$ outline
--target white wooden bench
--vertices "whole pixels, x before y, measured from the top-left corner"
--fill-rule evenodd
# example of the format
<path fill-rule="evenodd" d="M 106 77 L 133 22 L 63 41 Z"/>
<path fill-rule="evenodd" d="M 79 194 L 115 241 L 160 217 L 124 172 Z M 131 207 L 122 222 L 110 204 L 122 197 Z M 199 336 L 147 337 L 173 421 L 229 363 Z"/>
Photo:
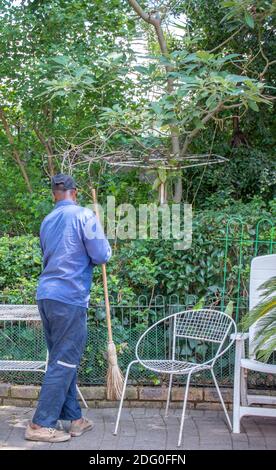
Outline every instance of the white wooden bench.
<path fill-rule="evenodd" d="M 243 416 L 251 415 L 255 416 L 276 417 L 276 396 L 256 395 L 248 393 L 247 384 L 247 371 L 254 371 L 266 374 L 276 374 L 276 364 L 271 364 L 258 361 L 252 349 L 252 342 L 254 335 L 254 325 L 250 328 L 249 333 L 237 333 L 236 338 L 235 371 L 234 376 L 234 390 L 233 413 L 233 433 L 240 433 L 240 422 Z M 258 289 L 264 282 L 276 275 L 276 254 L 256 257 L 252 260 L 251 266 L 250 279 L 249 306 L 250 310 L 254 308 L 260 301 L 262 292 Z M 246 358 L 245 351 L 245 341 L 249 338 L 249 354 Z M 251 406 L 254 405 L 272 405 L 269 407 Z"/>
<path fill-rule="evenodd" d="M 5 335 L 5 326 L 7 322 L 12 327 L 13 323 L 19 325 L 22 323 L 33 325 L 37 322 L 41 322 L 40 314 L 37 305 L 22 305 L 0 304 L 0 336 L 1 338 L 1 333 Z M 2 359 L 0 356 L 0 372 L 35 372 L 44 373 L 47 371 L 48 357 L 48 351 L 46 351 L 44 360 L 28 360 Z M 89 408 L 78 386 L 77 387 L 78 393 L 85 407 Z"/>

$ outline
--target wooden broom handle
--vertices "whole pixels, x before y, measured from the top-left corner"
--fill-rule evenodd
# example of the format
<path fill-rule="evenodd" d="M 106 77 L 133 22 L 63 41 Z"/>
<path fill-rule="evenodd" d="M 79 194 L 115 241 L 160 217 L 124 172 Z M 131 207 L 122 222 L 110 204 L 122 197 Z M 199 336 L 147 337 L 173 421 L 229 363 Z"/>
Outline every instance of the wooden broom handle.
<path fill-rule="evenodd" d="M 113 342 L 112 331 L 111 319 L 110 310 L 110 306 L 108 292 L 108 288 L 106 270 L 106 265 L 102 263 L 102 275 L 103 279 L 104 295 L 105 300 L 106 316 L 107 325 L 108 333 L 108 338 L 109 342 Z M 97 196 L 96 191 L 93 187 L 92 190 L 92 196 L 95 207 L 95 211 L 96 215 L 100 222 L 100 220 L 98 207 L 97 200 Z"/>

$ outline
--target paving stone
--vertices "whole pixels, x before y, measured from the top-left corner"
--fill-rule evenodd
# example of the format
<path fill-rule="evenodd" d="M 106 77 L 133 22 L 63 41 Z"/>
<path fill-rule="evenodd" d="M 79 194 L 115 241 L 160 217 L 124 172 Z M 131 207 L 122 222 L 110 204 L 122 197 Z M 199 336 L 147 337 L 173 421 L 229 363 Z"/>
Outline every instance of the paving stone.
<path fill-rule="evenodd" d="M 141 407 L 139 408 L 134 408 L 130 410 L 131 413 L 133 417 L 137 416 L 144 416 L 145 414 L 146 409 Z"/>
<path fill-rule="evenodd" d="M 51 449 L 53 444 L 52 443 L 42 442 L 33 442 L 33 446 L 32 449 L 35 450 L 49 450 Z"/>
<path fill-rule="evenodd" d="M 276 450 L 276 436 L 273 438 L 265 438 L 265 441 L 267 449 L 272 450 Z"/>
<path fill-rule="evenodd" d="M 130 425 L 130 423 L 128 422 L 121 422 L 119 427 L 118 434 L 123 437 L 131 437 L 136 435 L 137 429 L 134 423 Z"/>
<path fill-rule="evenodd" d="M 161 449 L 178 450 L 177 445 L 180 421 L 180 415 L 173 410 L 170 416 L 165 420 L 163 410 L 140 408 L 123 409 L 121 421 L 117 436 L 113 435 L 117 410 L 107 409 L 89 409 L 84 412 L 85 416 L 94 419 L 95 423 L 94 429 L 79 438 L 74 438 L 67 442 L 57 444 L 29 442 L 24 440 L 25 427 L 33 412 L 30 408 L 18 408 L 10 406 L 0 407 L 0 449 L 49 449 L 53 450 L 68 449 L 76 450 L 80 449 L 103 450 L 131 449 L 138 450 L 156 450 Z M 181 450 L 198 449 L 225 450 L 234 448 L 238 450 L 255 449 L 276 449 L 276 419 L 265 420 L 249 417 L 243 420 L 245 433 L 237 434 L 230 434 L 221 412 L 206 412 L 202 410 L 194 410 L 187 412 L 185 420 Z"/>
<path fill-rule="evenodd" d="M 252 449 L 265 449 L 266 447 L 266 443 L 264 438 L 262 437 L 250 437 L 249 435 L 249 448 Z"/>
<path fill-rule="evenodd" d="M 256 425 L 253 421 L 249 422 L 243 422 L 243 424 L 244 430 L 249 437 L 261 437 L 262 435 L 262 433 L 260 427 Z"/>
<path fill-rule="evenodd" d="M 118 450 L 130 450 L 132 449 L 134 445 L 135 437 L 130 437 L 132 436 L 125 437 L 121 436 L 118 441 L 117 447 L 118 445 Z"/>
<path fill-rule="evenodd" d="M 231 436 L 233 442 L 247 442 L 248 444 L 248 437 L 246 433 L 241 433 L 237 434 L 232 433 Z"/>
<path fill-rule="evenodd" d="M 157 409 L 146 409 L 145 412 L 145 416 L 148 417 L 160 417 L 161 411 L 158 407 Z"/>
<path fill-rule="evenodd" d="M 248 442 L 233 442 L 233 450 L 247 450 L 249 449 L 249 445 Z"/>
<path fill-rule="evenodd" d="M 223 444 L 217 444 L 211 443 L 209 444 L 201 444 L 200 446 L 200 450 L 232 450 L 232 446 L 231 445 Z"/>
<path fill-rule="evenodd" d="M 268 424 L 261 424 L 260 423 L 259 428 L 262 434 L 266 436 L 270 436 L 273 437 L 273 435 L 276 441 L 276 419 L 274 425 Z"/>
<path fill-rule="evenodd" d="M 196 417 L 202 418 L 204 415 L 204 411 L 202 410 L 196 409 L 192 411 L 190 411 L 191 416 Z M 181 416 L 181 411 L 179 410 L 175 410 L 175 415 Z M 188 413 L 185 414 L 188 415 L 189 415 L 189 411 Z"/>

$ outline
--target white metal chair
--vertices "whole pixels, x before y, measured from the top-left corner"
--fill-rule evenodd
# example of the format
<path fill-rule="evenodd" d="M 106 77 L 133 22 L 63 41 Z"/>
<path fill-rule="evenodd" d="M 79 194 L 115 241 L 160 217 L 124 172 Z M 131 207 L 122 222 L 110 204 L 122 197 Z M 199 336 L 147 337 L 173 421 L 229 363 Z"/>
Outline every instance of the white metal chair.
<path fill-rule="evenodd" d="M 210 371 L 220 400 L 229 426 L 232 430 L 231 424 L 214 372 L 214 366 L 217 360 L 230 348 L 234 341 L 230 339 L 231 332 L 236 334 L 236 326 L 234 320 L 225 313 L 209 309 L 189 310 L 173 314 L 162 319 L 151 326 L 140 338 L 136 346 L 136 359 L 128 365 L 114 433 L 117 434 L 130 368 L 136 363 L 141 364 L 145 368 L 156 373 L 170 375 L 166 409 L 166 417 L 168 412 L 171 392 L 173 375 L 183 375 L 187 376 L 178 442 L 179 447 L 181 443 L 191 375 L 206 370 Z M 200 357 L 188 357 L 189 345 L 191 341 L 196 342 L 203 352 Z M 152 354 L 153 348 L 155 354 Z"/>
<path fill-rule="evenodd" d="M 5 333 L 4 325 L 8 322 L 12 325 L 13 323 L 20 324 L 22 322 L 26 323 L 33 322 L 37 323 L 41 322 L 41 319 L 37 305 L 20 305 L 2 304 L 0 307 L 0 324 L 4 327 L 0 331 L 0 336 Z M 37 372 L 44 373 L 47 371 L 48 359 L 48 352 L 47 350 L 45 360 L 41 361 L 33 360 L 16 360 L 10 359 L 0 360 L 0 372 Z M 85 408 L 89 408 L 78 386 L 77 387 L 77 391 L 85 407 Z"/>
<path fill-rule="evenodd" d="M 236 337 L 235 369 L 234 376 L 234 391 L 233 414 L 233 433 L 240 433 L 240 422 L 243 416 L 250 415 L 259 416 L 276 417 L 276 408 L 253 407 L 249 405 L 255 404 L 276 405 L 276 397 L 249 394 L 247 388 L 247 376 L 248 370 L 259 372 L 266 374 L 276 374 L 276 364 L 263 363 L 257 360 L 254 354 L 252 346 L 252 342 L 254 335 L 254 325 L 250 328 L 249 333 L 238 333 Z M 253 309 L 259 302 L 261 298 L 262 291 L 257 289 L 266 281 L 276 275 L 276 254 L 261 256 L 253 258 L 251 265 L 250 278 L 249 303 L 249 310 Z M 249 354 L 246 358 L 245 351 L 245 340 L 249 339 Z"/>

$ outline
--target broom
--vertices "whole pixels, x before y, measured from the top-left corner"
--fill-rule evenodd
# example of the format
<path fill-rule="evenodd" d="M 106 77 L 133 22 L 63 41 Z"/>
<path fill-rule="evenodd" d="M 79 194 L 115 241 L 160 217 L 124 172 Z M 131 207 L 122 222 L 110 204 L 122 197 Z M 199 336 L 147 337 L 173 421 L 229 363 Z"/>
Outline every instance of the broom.
<path fill-rule="evenodd" d="M 116 347 L 113 341 L 112 329 L 111 320 L 109 299 L 108 292 L 106 269 L 106 265 L 104 263 L 102 266 L 102 272 L 104 292 L 105 301 L 106 317 L 108 333 L 108 360 L 107 383 L 107 400 L 119 400 L 121 397 L 123 387 L 124 379 L 123 375 L 118 365 Z M 98 208 L 97 203 L 97 198 L 96 191 L 93 187 L 92 192 L 92 196 L 95 208 L 95 213 L 99 220 L 100 220 Z"/>

